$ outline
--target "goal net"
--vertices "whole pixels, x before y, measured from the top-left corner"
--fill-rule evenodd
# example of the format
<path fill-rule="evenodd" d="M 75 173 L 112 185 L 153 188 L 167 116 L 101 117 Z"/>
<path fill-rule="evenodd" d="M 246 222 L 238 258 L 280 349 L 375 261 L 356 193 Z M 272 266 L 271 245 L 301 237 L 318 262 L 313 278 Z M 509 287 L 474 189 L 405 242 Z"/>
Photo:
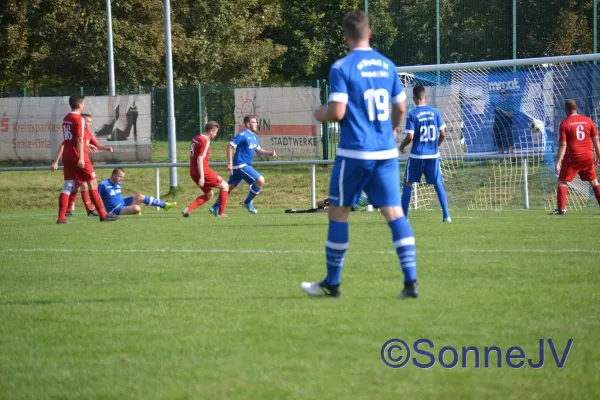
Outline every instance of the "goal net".
<path fill-rule="evenodd" d="M 590 116 L 597 125 L 600 105 L 600 65 L 596 64 L 600 55 L 589 55 L 408 67 L 399 67 L 398 71 L 407 93 L 407 111 L 413 109 L 412 90 L 415 85 L 425 85 L 428 97 L 427 103 L 440 110 L 447 126 L 446 139 L 440 149 L 442 171 L 451 208 L 464 208 L 476 210 L 499 210 L 535 207 L 550 210 L 555 208 L 556 177 L 554 171 L 559 123 L 565 117 L 564 104 L 567 99 L 576 99 L 580 113 Z M 573 210 L 596 205 L 590 185 L 577 177 L 569 186 L 568 209 Z M 416 184 L 410 207 L 420 209 L 438 209 L 439 205 L 433 186 L 422 183 Z"/>

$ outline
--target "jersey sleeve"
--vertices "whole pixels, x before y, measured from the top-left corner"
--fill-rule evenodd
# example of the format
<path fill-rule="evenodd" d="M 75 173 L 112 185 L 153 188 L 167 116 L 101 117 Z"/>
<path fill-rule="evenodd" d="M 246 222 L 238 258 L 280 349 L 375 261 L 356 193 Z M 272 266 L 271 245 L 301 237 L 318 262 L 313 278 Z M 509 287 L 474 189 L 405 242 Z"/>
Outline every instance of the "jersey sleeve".
<path fill-rule="evenodd" d="M 242 133 L 238 133 L 230 142 L 230 144 L 231 144 L 233 148 L 237 148 L 237 146 L 246 140 L 246 136 Z"/>
<path fill-rule="evenodd" d="M 397 104 L 402 102 L 406 100 L 406 94 L 398 76 L 395 72 L 393 75 L 394 82 L 393 80 L 393 83 L 391 97 L 391 103 L 393 104 Z M 394 70 L 395 71 L 395 67 Z"/>
<path fill-rule="evenodd" d="M 100 144 L 92 133 L 88 131 L 88 135 L 90 143 L 91 144 L 97 147 L 101 145 Z"/>
<path fill-rule="evenodd" d="M 406 119 L 405 132 L 404 130 L 405 134 L 407 134 L 414 135 L 415 123 L 414 113 L 409 113 Z"/>
<path fill-rule="evenodd" d="M 348 102 L 348 89 L 344 74 L 340 62 L 336 62 L 331 68 L 329 75 L 329 79 L 331 87 L 331 90 L 328 101 L 331 102 L 337 102 L 347 104 Z"/>
<path fill-rule="evenodd" d="M 439 111 L 437 111 L 435 116 L 436 122 L 437 127 L 438 125 L 438 130 L 446 129 L 446 125 Z"/>
<path fill-rule="evenodd" d="M 598 131 L 596 126 L 590 118 L 591 126 L 590 133 L 590 137 L 598 137 Z"/>

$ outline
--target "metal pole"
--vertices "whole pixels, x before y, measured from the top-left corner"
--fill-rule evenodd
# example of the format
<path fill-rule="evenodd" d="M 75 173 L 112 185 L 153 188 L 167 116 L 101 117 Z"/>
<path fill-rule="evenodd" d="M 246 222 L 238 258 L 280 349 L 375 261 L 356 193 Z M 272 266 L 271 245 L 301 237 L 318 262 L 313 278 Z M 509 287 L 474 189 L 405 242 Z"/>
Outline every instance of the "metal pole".
<path fill-rule="evenodd" d="M 440 31 L 440 0 L 436 0 L 436 64 L 441 64 L 441 51 L 440 40 L 441 36 Z M 438 71 L 437 74 L 437 84 L 439 87 L 440 81 L 440 71 Z"/>
<path fill-rule="evenodd" d="M 597 53 L 597 0 L 594 0 L 593 3 L 593 53 Z M 593 62 L 596 63 L 596 61 Z"/>
<path fill-rule="evenodd" d="M 172 58 L 171 32 L 170 13 L 170 0 L 164 0 L 164 13 L 165 35 L 166 57 L 167 81 L 167 99 L 168 103 L 167 112 L 168 139 L 169 147 L 169 159 L 170 163 L 176 163 L 176 131 L 174 105 L 173 79 Z M 173 192 L 177 187 L 177 167 L 170 167 L 170 188 Z"/>
<path fill-rule="evenodd" d="M 523 157 L 521 160 L 522 165 L 523 181 L 524 204 L 524 209 L 529 209 L 529 204 L 528 183 L 528 169 L 527 158 Z"/>
<path fill-rule="evenodd" d="M 106 0 L 107 26 L 108 48 L 108 61 L 109 83 L 109 96 L 116 96 L 115 82 L 114 71 L 114 64 L 112 26 L 111 4 L 111 0 Z"/>
<path fill-rule="evenodd" d="M 198 90 L 199 110 L 199 132 L 203 132 L 204 121 L 203 112 L 202 92 L 202 88 L 200 83 L 198 83 Z"/>
<path fill-rule="evenodd" d="M 517 0 L 513 0 L 512 3 L 512 25 L 513 45 L 513 59 L 517 59 Z M 516 71 L 516 66 L 514 66 L 512 71 Z"/>
<path fill-rule="evenodd" d="M 364 11 L 367 16 L 368 14 L 368 7 L 369 3 L 368 0 L 364 0 Z"/>
<path fill-rule="evenodd" d="M 311 208 L 316 208 L 316 167 L 315 163 L 310 165 L 311 177 Z"/>
<path fill-rule="evenodd" d="M 159 167 L 155 168 L 155 197 L 158 201 L 160 198 L 160 194 L 159 171 Z M 161 207 L 156 207 L 157 210 L 161 209 L 159 208 Z"/>

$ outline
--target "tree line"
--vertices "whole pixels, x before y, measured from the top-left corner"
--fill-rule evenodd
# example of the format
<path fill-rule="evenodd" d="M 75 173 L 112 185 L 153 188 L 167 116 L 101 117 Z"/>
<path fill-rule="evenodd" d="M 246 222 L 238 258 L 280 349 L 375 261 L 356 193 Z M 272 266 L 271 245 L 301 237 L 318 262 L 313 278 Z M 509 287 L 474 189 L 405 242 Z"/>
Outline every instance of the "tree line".
<path fill-rule="evenodd" d="M 365 0 L 171 0 L 171 15 L 174 81 L 176 85 L 203 83 L 237 84 L 262 81 L 285 82 L 326 78 L 331 63 L 347 52 L 342 36 L 341 21 L 346 12 L 364 7 Z M 0 12 L 0 87 L 106 87 L 108 82 L 106 15 L 105 0 L 4 0 L 5 6 Z M 442 63 L 477 61 L 511 58 L 513 41 L 512 0 L 439 0 L 440 14 L 439 50 Z M 111 0 L 116 87 L 165 86 L 164 10 L 162 0 Z M 592 9 L 594 0 L 517 0 L 517 54 L 519 58 L 588 53 L 592 52 Z M 399 65 L 435 64 L 437 57 L 436 0 L 370 0 L 367 5 L 373 28 L 372 44 Z"/>

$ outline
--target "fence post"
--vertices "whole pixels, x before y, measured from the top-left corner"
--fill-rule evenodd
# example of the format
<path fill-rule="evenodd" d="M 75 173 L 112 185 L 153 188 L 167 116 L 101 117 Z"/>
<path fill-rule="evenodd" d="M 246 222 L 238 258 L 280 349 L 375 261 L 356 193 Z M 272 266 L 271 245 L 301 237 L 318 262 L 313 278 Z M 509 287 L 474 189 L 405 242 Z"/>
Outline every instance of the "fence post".
<path fill-rule="evenodd" d="M 322 149 L 323 156 L 321 157 L 325 160 L 329 160 L 329 131 L 328 126 L 330 125 L 326 122 L 321 123 L 323 132 L 322 139 L 323 146 Z M 326 106 L 328 103 L 328 86 L 324 80 L 324 85 L 322 91 L 322 101 Z"/>
<path fill-rule="evenodd" d="M 23 88 L 23 97 L 27 97 L 27 89 L 25 88 Z"/>
<path fill-rule="evenodd" d="M 158 200 L 160 200 L 160 196 L 159 171 L 159 167 L 155 168 L 155 198 Z M 161 207 L 156 207 L 157 210 L 161 209 L 159 208 Z"/>
<path fill-rule="evenodd" d="M 315 163 L 310 165 L 311 177 L 311 208 L 316 208 L 316 167 Z"/>
<path fill-rule="evenodd" d="M 529 209 L 529 205 L 528 184 L 528 169 L 527 158 L 522 156 L 521 161 L 522 165 L 523 183 L 524 206 L 524 209 Z"/>

